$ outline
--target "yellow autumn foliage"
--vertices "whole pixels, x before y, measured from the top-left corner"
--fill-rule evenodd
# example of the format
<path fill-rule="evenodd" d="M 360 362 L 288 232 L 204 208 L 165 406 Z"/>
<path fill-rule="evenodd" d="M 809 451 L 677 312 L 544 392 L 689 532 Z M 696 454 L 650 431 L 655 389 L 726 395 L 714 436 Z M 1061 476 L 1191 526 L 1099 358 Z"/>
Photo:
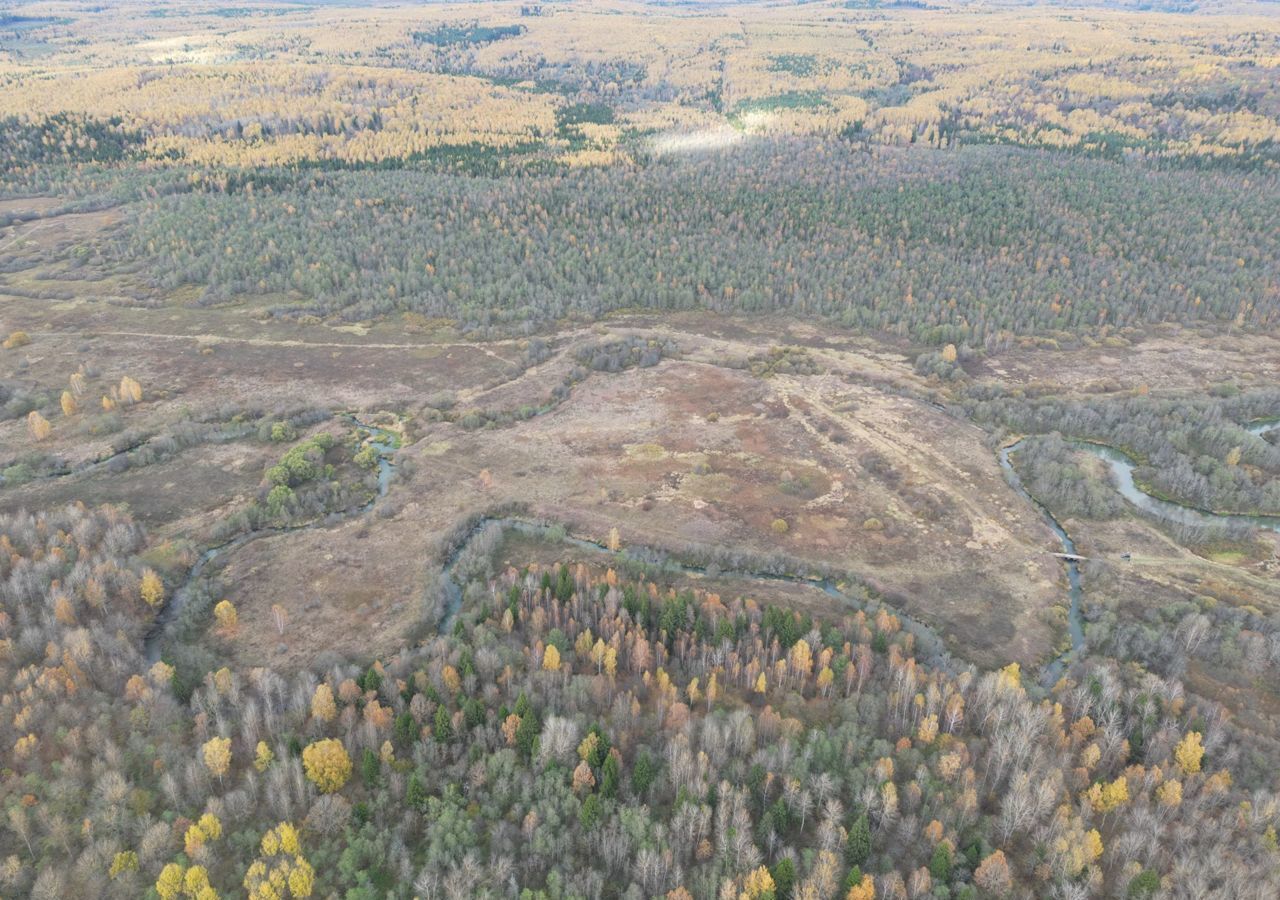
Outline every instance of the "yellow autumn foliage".
<path fill-rule="evenodd" d="M 307 776 L 322 793 L 331 793 L 341 789 L 349 778 L 352 770 L 352 762 L 342 742 L 335 739 L 323 739 L 307 746 L 303 751 L 303 765 Z"/>

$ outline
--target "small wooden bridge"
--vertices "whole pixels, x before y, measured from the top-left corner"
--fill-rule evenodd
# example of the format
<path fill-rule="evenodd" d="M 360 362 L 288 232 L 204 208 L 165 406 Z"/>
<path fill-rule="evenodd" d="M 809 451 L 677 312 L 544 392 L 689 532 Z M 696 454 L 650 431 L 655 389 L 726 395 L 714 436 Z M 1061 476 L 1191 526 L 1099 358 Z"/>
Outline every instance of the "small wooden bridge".
<path fill-rule="evenodd" d="M 1086 561 L 1091 558 L 1081 555 L 1055 552 L 1050 555 L 1069 561 Z"/>

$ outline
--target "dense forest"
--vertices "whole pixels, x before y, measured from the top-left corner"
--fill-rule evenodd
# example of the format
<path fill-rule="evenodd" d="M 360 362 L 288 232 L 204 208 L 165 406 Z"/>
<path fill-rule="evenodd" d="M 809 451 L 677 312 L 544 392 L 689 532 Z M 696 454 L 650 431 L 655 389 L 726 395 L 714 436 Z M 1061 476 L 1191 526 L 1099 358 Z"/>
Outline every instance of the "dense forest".
<path fill-rule="evenodd" d="M 167 588 L 140 558 L 144 535 L 119 511 L 74 507 L 0 520 L 4 706 L 0 737 L 11 750 L 0 791 L 8 822 L 0 837 L 0 885 L 36 897 L 451 897 L 831 897 L 1082 897 L 1087 896 L 1264 898 L 1276 895 L 1277 800 L 1239 767 L 1240 741 L 1212 705 L 1188 704 L 1178 682 L 1097 664 L 1041 697 L 1014 666 L 993 673 L 928 668 L 913 659 L 913 640 L 888 609 L 834 609 L 826 622 L 741 599 L 666 587 L 579 566 L 509 570 L 475 592 L 455 620 L 419 648 L 361 669 L 334 659 L 293 673 L 213 667 L 197 684 L 178 680 L 167 662 L 148 663 L 140 651 L 142 632 Z M 237 640 L 235 613 L 221 605 L 206 623 L 214 649 Z"/>
<path fill-rule="evenodd" d="M 930 343 L 994 343 L 1009 335 L 1060 331 L 1098 334 L 1159 321 L 1222 322 L 1265 328 L 1280 316 L 1275 263 L 1280 257 L 1280 214 L 1273 177 L 1172 172 L 1033 152 L 980 147 L 949 153 L 905 150 L 860 151 L 851 146 L 795 138 L 691 157 L 659 157 L 639 165 L 490 179 L 401 171 L 298 173 L 250 190 L 192 190 L 145 203 L 108 255 L 166 286 L 203 285 L 207 304 L 245 293 L 281 293 L 278 316 L 335 315 L 354 321 L 402 310 L 452 318 L 479 330 L 539 326 L 562 318 L 588 318 L 623 308 L 784 312 L 905 335 Z"/>
<path fill-rule="evenodd" d="M 1088 639 L 1093 649 L 1112 658 L 1131 660 L 1163 678 L 1185 678 L 1192 667 L 1211 668 L 1236 684 L 1255 684 L 1271 692 L 1280 689 L 1280 618 L 1251 606 L 1241 607 L 1218 603 L 1204 595 L 1188 598 L 1164 598 L 1136 609 L 1131 598 L 1098 591 L 1100 602 L 1089 609 Z M 1260 772 L 1274 769 L 1275 743 L 1254 738 L 1242 745 L 1242 762 Z"/>

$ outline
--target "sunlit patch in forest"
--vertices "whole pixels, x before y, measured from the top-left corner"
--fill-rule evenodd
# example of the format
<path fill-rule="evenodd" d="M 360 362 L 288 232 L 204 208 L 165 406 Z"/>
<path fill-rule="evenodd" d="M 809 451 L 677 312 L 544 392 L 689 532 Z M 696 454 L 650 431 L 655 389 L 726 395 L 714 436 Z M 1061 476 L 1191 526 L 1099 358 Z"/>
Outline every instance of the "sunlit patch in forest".
<path fill-rule="evenodd" d="M 705 153 L 731 147 L 742 142 L 746 138 L 741 130 L 728 127 L 723 127 L 693 132 L 682 132 L 665 134 L 655 137 L 652 141 L 652 146 L 655 153 L 676 155 Z"/>

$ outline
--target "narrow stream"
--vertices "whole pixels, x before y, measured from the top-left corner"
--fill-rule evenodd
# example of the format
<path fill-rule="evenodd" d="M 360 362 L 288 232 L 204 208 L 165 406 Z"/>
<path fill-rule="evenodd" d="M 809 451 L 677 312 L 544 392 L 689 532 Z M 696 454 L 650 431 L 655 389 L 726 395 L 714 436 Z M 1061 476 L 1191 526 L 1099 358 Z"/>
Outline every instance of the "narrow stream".
<path fill-rule="evenodd" d="M 17 483 L 13 488 L 41 482 L 74 477 L 81 477 L 109 469 L 119 460 L 127 460 L 137 452 L 146 449 L 153 441 L 166 436 L 163 434 L 152 434 L 107 455 L 95 459 L 83 461 L 75 465 L 62 465 L 55 470 L 36 475 Z M 181 445 L 170 456 L 162 458 L 156 462 L 166 462 L 176 457 L 177 453 L 195 446 L 224 444 L 242 439 L 255 431 L 251 425 L 244 425 L 231 432 L 225 432 L 201 441 L 197 444 Z M 0 488 L 6 487 L 6 482 L 4 476 L 0 473 Z M 131 467 L 126 462 L 126 469 Z"/>
<path fill-rule="evenodd" d="M 1074 445 L 1093 454 L 1107 464 L 1119 491 L 1128 502 L 1141 511 L 1155 518 L 1176 524 L 1192 526 L 1210 526 L 1233 524 L 1280 532 L 1280 516 L 1266 515 L 1225 514 L 1215 513 L 1156 497 L 1143 491 L 1135 482 L 1133 473 L 1138 464 L 1121 450 L 1107 445 L 1078 441 Z M 1280 426 L 1274 421 L 1264 421 L 1245 426 L 1249 432 L 1259 436 Z"/>
<path fill-rule="evenodd" d="M 309 522 L 290 526 L 272 526 L 251 530 L 204 551 L 190 570 L 184 582 L 165 603 L 144 638 L 144 654 L 149 664 L 160 660 L 163 643 L 183 610 L 191 600 L 207 566 L 216 559 L 249 542 L 265 536 L 283 534 L 322 526 L 323 523 Z M 377 492 L 368 502 L 339 514 L 346 518 L 367 512 L 387 493 L 394 471 L 393 455 L 399 439 L 392 431 L 359 421 L 352 415 L 343 415 L 378 453 Z"/>
<path fill-rule="evenodd" d="M 1085 644 L 1082 609 L 1082 583 L 1079 564 L 1077 559 L 1064 559 L 1069 585 L 1068 629 L 1071 641 L 1070 648 L 1045 665 L 1040 674 L 1041 686 L 1049 687 L 1057 682 L 1074 656 L 1083 652 Z M 1058 537 L 1063 553 L 1073 555 L 1077 553 L 1074 542 L 1052 513 L 1027 491 L 1009 457 L 1023 445 L 1025 440 L 1021 439 L 999 450 L 999 462 L 1007 480 L 1017 493 L 1040 512 L 1044 520 Z"/>
<path fill-rule="evenodd" d="M 1227 524 L 1234 524 L 1280 532 L 1280 516 L 1213 513 L 1159 498 L 1147 493 L 1137 486 L 1134 479 L 1135 461 L 1122 451 L 1110 446 L 1074 441 L 1075 446 L 1087 451 L 1105 462 L 1113 476 L 1117 489 L 1128 502 L 1144 513 L 1170 523 L 1192 526 L 1213 526 Z"/>
<path fill-rule="evenodd" d="M 18 483 L 18 486 L 39 482 L 93 473 L 109 466 L 117 459 L 126 457 L 131 453 L 147 445 L 147 441 L 141 441 L 112 454 L 85 462 L 79 467 L 64 465 L 52 471 L 37 475 Z M 6 484 L 4 476 L 0 473 L 0 488 Z"/>
<path fill-rule="evenodd" d="M 1192 524 L 1208 524 L 1236 521 L 1280 531 L 1280 516 L 1220 516 L 1152 497 L 1139 489 L 1133 479 L 1134 461 L 1120 451 L 1101 444 L 1076 443 L 1108 463 L 1122 495 L 1139 510 L 1168 521 Z M 324 526 L 316 521 L 292 526 L 267 527 L 247 532 L 203 552 L 180 587 L 165 604 L 145 638 L 144 649 L 149 663 L 159 659 L 162 643 L 192 597 L 209 563 L 256 538 Z M 474 540 L 492 526 L 536 537 L 550 537 L 555 526 L 510 516 L 481 518 L 446 558 L 443 571 L 448 597 L 439 630 L 447 630 L 460 609 L 463 591 L 455 570 Z M 1082 608 L 1082 582 L 1078 560 L 1063 559 L 1068 581 L 1068 629 L 1072 646 L 1045 665 L 1040 672 L 1040 684 L 1049 688 L 1059 679 L 1075 656 L 1084 652 L 1085 642 Z M 347 418 L 378 453 L 378 487 L 374 497 L 360 507 L 345 511 L 344 516 L 359 515 L 371 509 L 388 491 L 393 474 L 397 435 L 347 414 Z M 1038 510 L 1059 541 L 1063 554 L 1076 555 L 1076 544 L 1051 512 L 1026 490 L 1010 458 L 1025 442 L 1021 439 L 998 450 L 999 465 L 1016 493 Z M 859 608 L 862 601 L 842 591 L 834 580 L 820 576 L 726 569 L 718 571 L 718 577 L 802 584 L 818 588 L 844 605 Z M 946 666 L 952 667 L 944 642 L 930 626 L 894 610 L 905 630 L 915 635 L 918 644 Z M 566 534 L 559 528 L 555 537 L 566 545 L 592 552 L 609 552 L 604 544 Z M 668 558 L 663 567 L 675 573 L 705 577 L 710 574 L 706 567 L 686 564 Z M 1270 421 L 1252 424 L 1248 430 L 1259 435 L 1279 426 Z"/>
<path fill-rule="evenodd" d="M 1107 463 L 1120 494 L 1138 510 L 1154 518 L 1177 524 L 1203 526 L 1238 524 L 1280 532 L 1280 516 L 1217 514 L 1154 497 L 1137 486 L 1134 479 L 1135 461 L 1122 451 L 1108 445 L 1075 440 L 1072 445 L 1091 453 Z M 1057 681 L 1076 654 L 1084 653 L 1085 640 L 1082 609 L 1082 585 L 1079 561 L 1075 559 L 1064 559 L 1069 588 L 1068 628 L 1072 647 L 1045 666 L 1041 674 L 1041 685 L 1048 687 Z M 1074 541 L 1050 511 L 1027 491 L 1009 457 L 1023 445 L 1025 440 L 1021 439 L 999 450 L 999 463 L 1007 479 L 1016 492 L 1039 510 L 1044 520 L 1057 536 L 1064 554 L 1076 555 L 1077 551 Z M 1280 421 L 1266 420 L 1249 424 L 1245 429 L 1258 436 L 1280 427 Z"/>

